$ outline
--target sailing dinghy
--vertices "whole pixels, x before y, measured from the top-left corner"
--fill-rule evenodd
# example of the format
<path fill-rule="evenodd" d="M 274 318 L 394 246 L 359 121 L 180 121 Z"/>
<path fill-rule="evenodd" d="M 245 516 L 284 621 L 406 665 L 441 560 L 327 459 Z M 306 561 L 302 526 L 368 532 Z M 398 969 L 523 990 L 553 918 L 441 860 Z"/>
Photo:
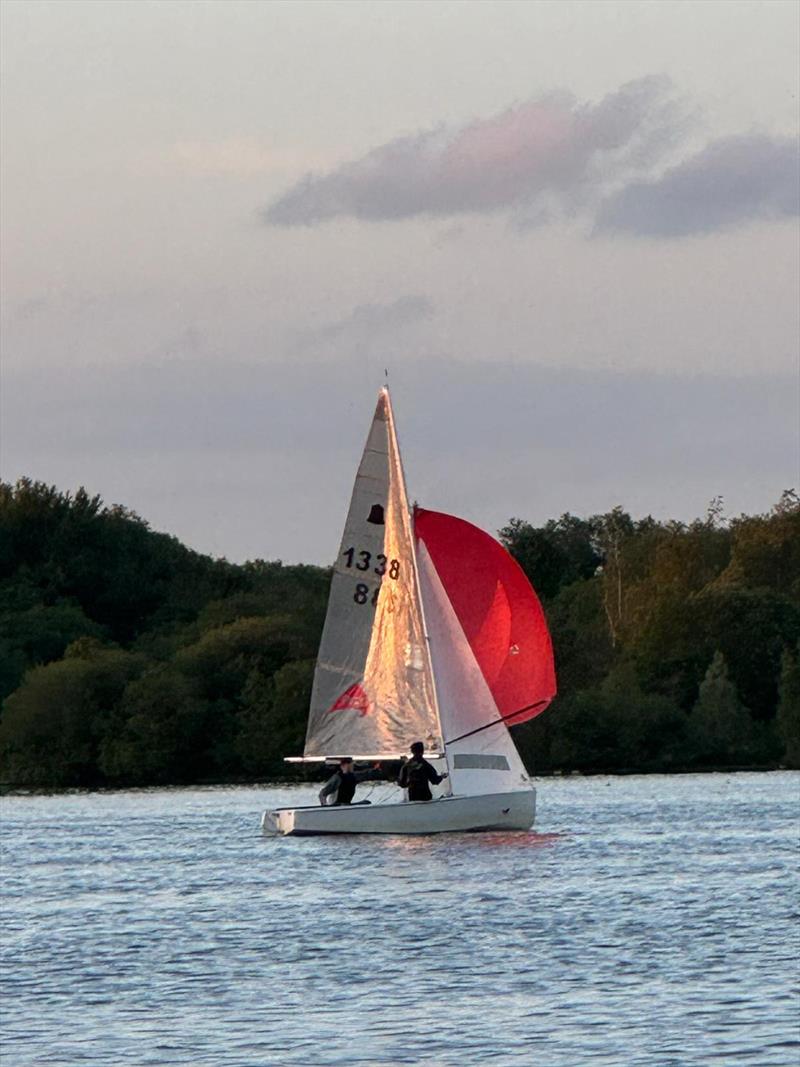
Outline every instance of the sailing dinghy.
<path fill-rule="evenodd" d="M 528 830 L 535 820 L 535 791 L 507 728 L 543 712 L 556 693 L 552 646 L 542 608 L 522 569 L 496 540 L 462 519 L 409 505 L 389 393 L 385 387 L 380 393 L 356 479 L 332 584 L 314 679 L 304 753 L 288 762 L 337 762 L 343 755 L 370 762 L 399 760 L 416 740 L 424 741 L 427 758 L 447 776 L 432 801 L 279 808 L 263 813 L 263 832 L 296 835 L 356 833 L 423 834 L 451 831 Z"/>

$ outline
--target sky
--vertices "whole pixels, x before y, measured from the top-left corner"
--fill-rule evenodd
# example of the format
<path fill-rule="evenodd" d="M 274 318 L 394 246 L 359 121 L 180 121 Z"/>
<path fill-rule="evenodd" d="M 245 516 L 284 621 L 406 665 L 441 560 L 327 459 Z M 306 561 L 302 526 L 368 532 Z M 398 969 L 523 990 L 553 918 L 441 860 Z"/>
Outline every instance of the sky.
<path fill-rule="evenodd" d="M 728 515 L 769 510 L 785 488 L 800 486 L 800 258 L 798 157 L 800 6 L 788 0 L 408 3 L 99 0 L 3 0 L 0 134 L 1 313 L 0 474 L 8 482 L 25 475 L 70 490 L 82 485 L 213 556 L 327 563 L 334 557 L 375 396 L 388 372 L 411 496 L 427 507 L 456 513 L 494 532 L 515 516 L 538 524 L 566 512 L 585 516 L 621 505 L 634 514 L 691 520 L 721 495 Z"/>

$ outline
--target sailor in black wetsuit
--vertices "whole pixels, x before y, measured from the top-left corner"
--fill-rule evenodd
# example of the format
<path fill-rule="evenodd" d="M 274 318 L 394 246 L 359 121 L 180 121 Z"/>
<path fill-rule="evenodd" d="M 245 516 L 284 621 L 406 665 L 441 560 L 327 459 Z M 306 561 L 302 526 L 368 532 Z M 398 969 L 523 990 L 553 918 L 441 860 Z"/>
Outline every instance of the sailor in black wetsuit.
<path fill-rule="evenodd" d="M 362 781 L 379 776 L 375 768 L 355 772 L 353 758 L 345 757 L 339 760 L 339 768 L 329 779 L 325 784 L 319 794 L 320 803 L 324 806 L 329 805 L 348 805 L 352 803 L 357 784 Z"/>
<path fill-rule="evenodd" d="M 430 788 L 430 784 L 439 784 L 448 774 L 439 775 L 433 766 L 423 757 L 424 747 L 422 742 L 416 741 L 410 747 L 412 758 L 402 765 L 398 778 L 398 784 L 404 789 L 408 789 L 408 801 L 429 801 L 433 799 Z"/>

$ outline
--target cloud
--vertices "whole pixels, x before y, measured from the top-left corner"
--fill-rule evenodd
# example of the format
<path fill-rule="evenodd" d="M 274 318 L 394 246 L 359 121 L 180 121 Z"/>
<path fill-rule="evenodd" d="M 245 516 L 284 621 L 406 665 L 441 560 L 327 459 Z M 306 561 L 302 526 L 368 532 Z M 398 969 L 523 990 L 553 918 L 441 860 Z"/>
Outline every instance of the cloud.
<path fill-rule="evenodd" d="M 796 139 L 750 135 L 730 137 L 713 141 L 701 151 L 668 170 L 657 180 L 634 182 L 611 195 L 600 208 L 597 219 L 597 230 L 614 230 L 645 236 L 672 237 L 711 232 L 755 219 L 788 217 L 800 214 L 800 156 Z"/>
<path fill-rule="evenodd" d="M 357 359 L 363 370 L 369 368 L 371 373 L 383 367 L 391 371 L 406 360 L 409 352 L 414 352 L 418 358 L 427 356 L 431 350 L 431 339 L 428 328 L 436 313 L 433 303 L 423 294 L 413 293 L 385 302 L 374 302 L 359 304 L 344 316 L 318 325 L 297 330 L 286 348 L 287 355 L 293 360 L 318 360 L 337 364 L 344 357 Z"/>
<path fill-rule="evenodd" d="M 424 294 L 409 294 L 389 302 L 372 302 L 358 305 L 346 316 L 317 328 L 303 332 L 302 339 L 304 346 L 308 343 L 358 339 L 375 340 L 376 336 L 386 332 L 393 332 L 429 319 L 434 315 L 434 306 Z"/>
<path fill-rule="evenodd" d="M 55 368 L 45 376 L 26 365 L 5 374 L 3 397 L 3 475 L 9 480 L 25 473 L 69 489 L 81 484 L 133 509 L 199 548 L 241 559 L 255 556 L 328 562 L 335 549 L 381 375 L 369 374 L 356 354 L 335 361 L 240 362 L 193 358 L 128 365 Z M 795 479 L 796 395 L 791 375 L 753 377 L 656 375 L 490 362 L 466 364 L 434 359 L 398 367 L 392 385 L 410 489 L 424 505 L 453 511 L 492 531 L 516 514 L 538 522 L 567 510 L 588 514 L 621 503 L 638 513 L 687 518 L 703 512 L 710 497 L 722 493 L 731 512 L 768 508 Z"/>
<path fill-rule="evenodd" d="M 683 109 L 675 103 L 668 78 L 648 77 L 628 83 L 595 104 L 578 102 L 568 93 L 551 94 L 459 128 L 441 127 L 391 141 L 325 174 L 310 174 L 270 205 L 263 214 L 266 223 L 285 226 L 312 225 L 341 216 L 372 220 L 402 219 L 424 214 L 443 217 L 514 209 L 522 220 L 545 217 L 553 211 L 568 210 L 585 201 L 587 193 L 608 192 L 608 181 L 628 180 L 671 147 L 686 127 Z"/>

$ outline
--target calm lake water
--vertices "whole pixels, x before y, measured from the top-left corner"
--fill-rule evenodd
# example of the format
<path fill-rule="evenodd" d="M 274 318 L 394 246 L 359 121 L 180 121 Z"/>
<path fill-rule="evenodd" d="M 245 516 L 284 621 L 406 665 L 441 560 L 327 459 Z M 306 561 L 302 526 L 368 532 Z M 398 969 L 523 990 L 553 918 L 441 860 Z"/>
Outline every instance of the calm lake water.
<path fill-rule="evenodd" d="M 800 773 L 547 779 L 539 784 L 538 834 L 463 835 L 423 838 L 262 838 L 258 830 L 263 807 L 313 798 L 311 789 L 223 788 L 2 799 L 2 1015 L 4 1067 L 171 1065 L 254 1067 L 258 1065 L 540 1065 L 546 1067 L 731 1064 L 794 1067 L 800 1059 L 798 1026 L 797 869 Z"/>

